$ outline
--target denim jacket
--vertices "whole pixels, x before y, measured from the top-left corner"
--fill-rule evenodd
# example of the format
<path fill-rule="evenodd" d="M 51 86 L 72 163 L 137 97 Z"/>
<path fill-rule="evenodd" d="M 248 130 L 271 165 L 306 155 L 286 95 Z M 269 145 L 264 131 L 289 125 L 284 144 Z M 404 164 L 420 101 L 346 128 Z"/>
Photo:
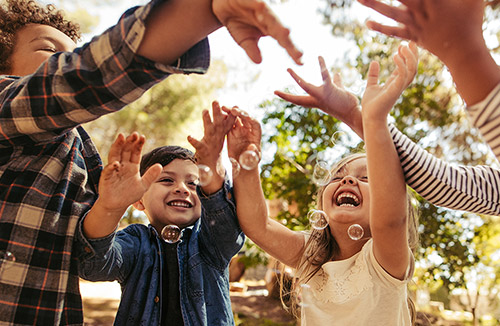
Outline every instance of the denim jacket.
<path fill-rule="evenodd" d="M 195 224 L 182 230 L 182 236 L 177 248 L 180 280 L 181 307 L 184 325 L 211 325 L 215 326 L 234 325 L 229 293 L 229 272 L 228 268 L 230 260 L 241 248 L 245 239 L 237 220 L 232 191 L 227 182 L 218 192 L 209 196 L 205 196 L 198 192 L 202 205 L 202 214 Z M 80 258 L 79 275 L 84 279 L 92 281 L 109 281 L 118 280 L 122 289 L 122 297 L 115 320 L 115 325 L 161 325 L 162 287 L 163 251 L 160 238 L 153 227 L 140 224 L 133 224 L 104 238 L 90 240 L 84 237 L 80 222 L 77 238 Z"/>

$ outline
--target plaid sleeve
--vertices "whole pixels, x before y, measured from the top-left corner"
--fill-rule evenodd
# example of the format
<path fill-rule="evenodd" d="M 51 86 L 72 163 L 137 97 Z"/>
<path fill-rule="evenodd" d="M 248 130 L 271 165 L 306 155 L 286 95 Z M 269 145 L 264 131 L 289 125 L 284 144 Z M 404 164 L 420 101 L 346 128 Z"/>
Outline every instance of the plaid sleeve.
<path fill-rule="evenodd" d="M 393 124 L 389 128 L 400 159 L 407 184 L 423 197 L 437 206 L 483 214 L 500 215 L 500 170 L 486 166 L 455 166 L 437 158 L 420 147 L 399 131 Z"/>
<path fill-rule="evenodd" d="M 478 128 L 485 139 L 491 148 L 497 159 L 500 159 L 500 84 L 496 86 L 484 100 L 472 106 L 467 108 L 467 112 L 473 125 Z"/>
<path fill-rule="evenodd" d="M 0 76 L 0 147 L 9 147 L 13 145 L 44 141 L 51 139 L 78 125 L 95 119 L 102 115 L 116 111 L 140 97 L 147 89 L 173 73 L 204 73 L 209 66 L 209 52 L 207 39 L 200 42 L 181 57 L 175 67 L 157 64 L 135 55 L 145 32 L 144 21 L 155 2 L 151 2 L 148 6 L 132 8 L 124 14 L 116 25 L 73 52 L 59 52 L 50 57 L 34 74 L 22 77 Z"/>

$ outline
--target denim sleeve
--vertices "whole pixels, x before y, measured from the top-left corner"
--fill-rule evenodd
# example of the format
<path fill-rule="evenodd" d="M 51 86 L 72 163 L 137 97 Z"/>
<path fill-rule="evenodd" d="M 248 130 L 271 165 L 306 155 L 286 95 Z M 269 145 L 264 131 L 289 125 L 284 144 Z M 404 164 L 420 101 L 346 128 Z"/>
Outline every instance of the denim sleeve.
<path fill-rule="evenodd" d="M 222 188 L 217 192 L 209 196 L 206 196 L 198 190 L 202 206 L 200 241 L 200 250 L 204 257 L 208 258 L 210 263 L 222 270 L 227 267 L 231 258 L 241 249 L 245 240 L 245 237 L 239 225 L 237 217 L 234 196 L 228 180 L 226 180 Z"/>
<path fill-rule="evenodd" d="M 118 23 L 73 52 L 60 52 L 53 55 L 39 67 L 34 74 L 21 77 L 0 75 L 0 146 L 7 147 L 29 143 L 45 141 L 52 139 L 83 123 L 94 120 L 103 115 L 117 111 L 137 99 L 148 89 L 173 73 L 204 73 L 209 66 L 210 56 L 208 39 L 204 39 L 190 49 L 171 67 L 152 62 L 136 54 L 145 32 L 145 20 L 152 8 L 158 1 L 154 1 L 145 6 L 129 9 L 120 19 Z"/>
<path fill-rule="evenodd" d="M 117 280 L 122 283 L 132 269 L 137 254 L 135 249 L 140 247 L 139 241 L 133 237 L 125 230 L 114 232 L 105 237 L 96 239 L 87 239 L 83 232 L 83 218 L 77 228 L 75 235 L 74 250 L 78 259 L 78 273 L 81 278 L 91 281 L 112 281 Z"/>

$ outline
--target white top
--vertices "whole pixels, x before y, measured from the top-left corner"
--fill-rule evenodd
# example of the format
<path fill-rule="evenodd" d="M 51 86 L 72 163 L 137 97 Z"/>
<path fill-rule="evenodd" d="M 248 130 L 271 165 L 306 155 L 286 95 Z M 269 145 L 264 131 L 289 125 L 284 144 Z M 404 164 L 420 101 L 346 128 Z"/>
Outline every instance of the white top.
<path fill-rule="evenodd" d="M 323 265 L 321 270 L 308 282 L 310 293 L 303 293 L 302 314 L 302 325 L 315 326 L 329 325 L 356 326 L 402 326 L 411 325 L 409 309 L 407 303 L 407 284 L 413 274 L 414 259 L 412 258 L 409 264 L 409 272 L 405 280 L 401 281 L 393 277 L 384 270 L 375 259 L 373 252 L 373 242 L 371 238 L 357 254 L 345 260 L 328 262 Z"/>

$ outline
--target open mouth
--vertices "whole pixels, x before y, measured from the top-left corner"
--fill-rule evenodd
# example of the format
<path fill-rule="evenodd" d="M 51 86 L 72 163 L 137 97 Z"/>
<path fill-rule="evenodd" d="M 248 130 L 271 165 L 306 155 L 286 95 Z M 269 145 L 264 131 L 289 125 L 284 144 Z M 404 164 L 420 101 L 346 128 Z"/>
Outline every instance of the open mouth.
<path fill-rule="evenodd" d="M 167 203 L 168 206 L 176 207 L 187 208 L 192 208 L 193 206 L 190 202 L 183 200 L 174 200 Z"/>
<path fill-rule="evenodd" d="M 359 206 L 360 202 L 360 200 L 355 194 L 348 192 L 342 192 L 337 196 L 336 201 L 336 205 L 342 207 L 355 207 Z"/>

